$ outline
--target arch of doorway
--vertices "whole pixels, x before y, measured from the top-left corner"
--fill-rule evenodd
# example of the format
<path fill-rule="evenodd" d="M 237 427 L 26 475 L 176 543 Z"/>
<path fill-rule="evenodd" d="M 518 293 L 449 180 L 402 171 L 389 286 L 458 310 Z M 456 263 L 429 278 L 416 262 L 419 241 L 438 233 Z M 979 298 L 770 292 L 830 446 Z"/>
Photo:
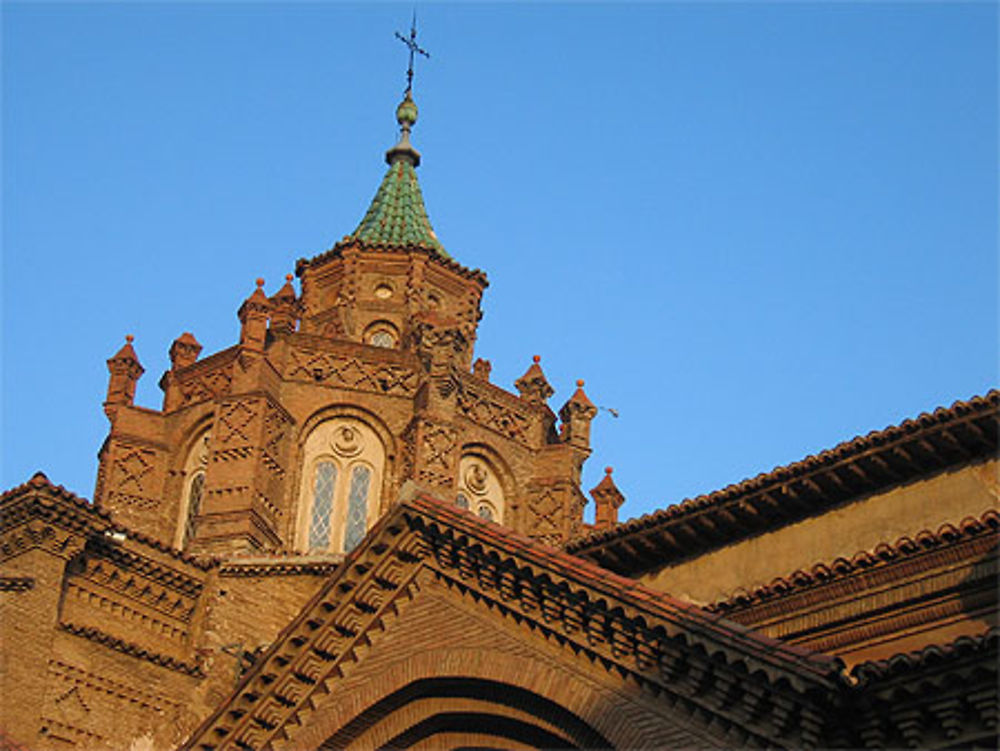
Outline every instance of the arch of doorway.
<path fill-rule="evenodd" d="M 668 717 L 663 713 L 668 709 L 640 689 L 623 682 L 616 686 L 608 685 L 612 679 L 602 668 L 592 677 L 537 654 L 515 654 L 506 650 L 483 647 L 457 647 L 420 649 L 414 645 L 414 651 L 403 649 L 389 661 L 376 660 L 377 664 L 361 663 L 339 681 L 298 730 L 283 742 L 274 743 L 276 751 L 304 748 L 335 748 L 338 740 L 355 749 L 354 740 L 369 731 L 376 748 L 376 736 L 386 739 L 433 715 L 432 702 L 411 702 L 401 708 L 390 722 L 371 722 L 364 712 L 374 706 L 392 707 L 399 697 L 383 705 L 379 703 L 421 679 L 456 679 L 464 681 L 487 681 L 527 692 L 543 702 L 550 702 L 576 719 L 574 734 L 554 723 L 535 706 L 534 721 L 540 727 L 558 730 L 569 743 L 585 748 L 660 748 L 680 745 L 725 748 L 724 740 L 675 716 Z M 517 718 L 520 711 L 487 698 L 469 700 L 491 703 L 489 712 Z M 353 732 L 337 735 L 349 725 Z M 586 740 L 590 731 L 599 740 Z M 447 711 L 447 705 L 438 705 L 438 711 Z M 408 722 L 406 712 L 412 712 Z"/>
<path fill-rule="evenodd" d="M 498 681 L 464 677 L 418 678 L 367 707 L 322 743 L 321 749 L 402 748 L 416 747 L 449 735 L 449 745 L 483 745 L 488 737 L 500 749 L 515 744 L 530 748 L 608 748 L 608 741 L 581 719 L 552 700 L 521 688 Z"/>

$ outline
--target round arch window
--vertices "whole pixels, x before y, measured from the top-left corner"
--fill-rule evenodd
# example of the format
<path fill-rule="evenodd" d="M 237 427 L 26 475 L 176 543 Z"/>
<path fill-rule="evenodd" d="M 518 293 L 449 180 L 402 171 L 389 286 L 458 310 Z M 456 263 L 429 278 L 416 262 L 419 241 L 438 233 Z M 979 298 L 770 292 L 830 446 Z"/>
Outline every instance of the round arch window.
<path fill-rule="evenodd" d="M 483 457 L 473 454 L 465 454 L 460 460 L 458 484 L 459 488 L 456 503 L 460 508 L 467 509 L 484 520 L 502 523 L 505 510 L 505 499 L 503 489 L 496 471 Z"/>
<path fill-rule="evenodd" d="M 395 348 L 398 344 L 398 336 L 395 328 L 387 322 L 378 322 L 369 326 L 364 335 L 364 342 L 372 346 L 387 348 Z"/>

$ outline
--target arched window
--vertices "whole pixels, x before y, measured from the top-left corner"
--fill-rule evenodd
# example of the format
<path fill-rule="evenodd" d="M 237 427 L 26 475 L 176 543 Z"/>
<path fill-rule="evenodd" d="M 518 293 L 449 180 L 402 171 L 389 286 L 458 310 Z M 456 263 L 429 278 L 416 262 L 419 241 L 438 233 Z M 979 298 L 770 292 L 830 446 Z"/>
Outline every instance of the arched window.
<path fill-rule="evenodd" d="M 394 325 L 386 321 L 377 321 L 369 326 L 366 330 L 363 338 L 364 342 L 373 346 L 388 348 L 395 348 L 399 341 L 398 333 Z"/>
<path fill-rule="evenodd" d="M 337 472 L 336 465 L 331 461 L 325 460 L 317 463 L 313 491 L 313 502 L 310 517 L 308 537 L 310 549 L 325 549 L 329 547 L 330 541 L 331 519 L 333 501 Z"/>
<path fill-rule="evenodd" d="M 461 457 L 459 468 L 459 491 L 456 502 L 461 508 L 468 509 L 484 520 L 502 523 L 505 504 L 504 492 L 497 473 L 485 458 L 476 454 L 466 454 Z"/>
<path fill-rule="evenodd" d="M 209 455 L 210 434 L 206 431 L 194 442 L 185 461 L 183 473 L 185 479 L 179 509 L 175 539 L 175 546 L 181 549 L 186 549 L 196 536 L 198 516 L 202 506 Z"/>
<path fill-rule="evenodd" d="M 358 545 L 379 514 L 379 493 L 385 458 L 385 449 L 377 434 L 365 422 L 344 416 L 321 423 L 309 435 L 304 446 L 304 467 L 297 548 L 309 552 L 350 552 Z"/>
<path fill-rule="evenodd" d="M 205 474 L 204 470 L 199 470 L 194 474 L 189 487 L 186 517 L 184 525 L 181 549 L 186 548 L 195 536 L 197 517 L 200 511 L 205 481 Z"/>

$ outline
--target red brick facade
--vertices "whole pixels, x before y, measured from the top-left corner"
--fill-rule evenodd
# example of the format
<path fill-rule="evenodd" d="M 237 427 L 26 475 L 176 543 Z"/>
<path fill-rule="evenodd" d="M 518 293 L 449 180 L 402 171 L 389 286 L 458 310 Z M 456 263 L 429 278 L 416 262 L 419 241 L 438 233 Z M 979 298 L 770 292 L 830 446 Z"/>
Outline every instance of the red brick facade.
<path fill-rule="evenodd" d="M 556 414 L 538 357 L 509 391 L 490 382 L 490 364 L 473 356 L 486 276 L 449 258 L 431 230 L 414 172 L 420 157 L 408 142 L 417 110 L 409 97 L 396 113 L 404 131 L 375 200 L 358 229 L 321 256 L 303 261 L 270 297 L 262 279 L 238 308 L 239 343 L 206 357 L 190 332 L 172 342 L 160 411 L 134 405 L 135 385 L 144 372 L 130 338 L 110 360 L 105 409 L 111 427 L 101 452 L 92 504 L 37 476 L 0 498 L 0 592 L 3 643 L 0 748 L 165 749 L 476 748 L 995 747 L 996 740 L 997 391 L 850 442 L 821 455 L 620 525 L 622 497 L 609 470 L 592 494 L 596 525 L 584 525 L 581 468 L 590 453 L 590 424 L 597 412 L 582 384 Z"/>

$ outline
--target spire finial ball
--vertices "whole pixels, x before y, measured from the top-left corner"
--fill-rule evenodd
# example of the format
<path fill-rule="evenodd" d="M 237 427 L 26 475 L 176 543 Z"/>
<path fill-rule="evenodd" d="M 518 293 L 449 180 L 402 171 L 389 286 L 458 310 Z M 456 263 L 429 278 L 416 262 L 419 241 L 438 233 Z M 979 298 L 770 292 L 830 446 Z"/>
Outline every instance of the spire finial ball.
<path fill-rule="evenodd" d="M 127 343 L 130 344 L 134 341 L 134 336 L 130 334 L 129 334 L 125 336 L 125 338 Z"/>
<path fill-rule="evenodd" d="M 605 472 L 609 477 L 613 472 L 613 468 L 612 466 L 608 466 L 606 467 L 605 468 Z"/>
<path fill-rule="evenodd" d="M 264 278 L 260 277 L 259 276 L 256 280 L 256 285 L 258 288 L 262 288 L 264 286 L 265 282 Z"/>
<path fill-rule="evenodd" d="M 541 359 L 540 355 L 534 355 L 533 358 L 532 357 L 534 363 L 539 363 Z"/>
<path fill-rule="evenodd" d="M 577 387 L 578 387 L 582 388 L 584 385 L 584 380 L 582 379 L 578 379 L 576 382 Z"/>
<path fill-rule="evenodd" d="M 398 106 L 396 110 L 396 118 L 399 125 L 405 127 L 414 125 L 418 117 L 418 109 L 412 98 L 411 94 L 408 90 L 403 100 Z"/>
<path fill-rule="evenodd" d="M 285 275 L 285 280 L 290 283 L 294 279 L 293 274 L 290 273 Z"/>

